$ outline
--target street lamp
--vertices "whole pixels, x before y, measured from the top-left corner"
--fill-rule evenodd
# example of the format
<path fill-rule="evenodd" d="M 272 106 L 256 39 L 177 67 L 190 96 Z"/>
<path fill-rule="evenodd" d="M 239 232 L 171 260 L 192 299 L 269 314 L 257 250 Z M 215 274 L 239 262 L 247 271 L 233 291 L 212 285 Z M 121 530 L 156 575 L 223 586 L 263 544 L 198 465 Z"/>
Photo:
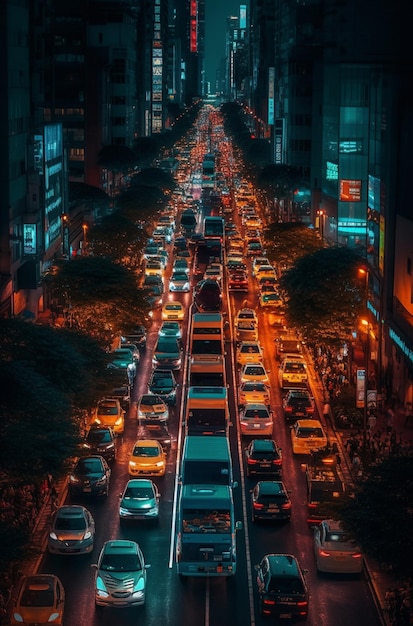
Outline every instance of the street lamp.
<path fill-rule="evenodd" d="M 321 239 L 322 243 L 324 243 L 324 221 L 325 211 L 322 209 L 316 210 L 316 214 L 318 218 L 318 226 Z"/>
<path fill-rule="evenodd" d="M 83 234 L 83 246 L 82 246 L 85 250 L 86 252 L 87 242 L 87 237 L 88 225 L 85 223 L 82 224 Z"/>

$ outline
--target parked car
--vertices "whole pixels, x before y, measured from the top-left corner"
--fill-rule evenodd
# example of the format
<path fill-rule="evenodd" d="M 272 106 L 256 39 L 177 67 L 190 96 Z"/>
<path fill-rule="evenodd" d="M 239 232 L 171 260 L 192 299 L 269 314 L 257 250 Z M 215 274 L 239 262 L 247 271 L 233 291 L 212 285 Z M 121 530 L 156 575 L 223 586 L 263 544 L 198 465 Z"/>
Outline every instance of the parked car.
<path fill-rule="evenodd" d="M 82 495 L 87 495 L 108 496 L 110 483 L 111 470 L 106 460 L 101 455 L 89 455 L 78 459 L 69 477 L 69 492 L 71 496 Z"/>
<path fill-rule="evenodd" d="M 252 522 L 261 521 L 276 521 L 281 520 L 290 522 L 292 505 L 289 493 L 282 481 L 259 481 L 251 491 L 251 516 Z"/>
<path fill-rule="evenodd" d="M 320 572 L 338 574 L 361 574 L 363 566 L 363 556 L 360 548 L 349 534 L 344 531 L 339 521 L 326 519 L 321 522 L 314 532 L 314 539 L 313 544 L 317 571 Z"/>
<path fill-rule="evenodd" d="M 281 476 L 282 466 L 282 453 L 281 449 L 273 439 L 253 439 L 248 445 L 245 450 L 246 464 L 246 472 L 247 476 L 256 475 L 271 475 L 277 477 Z"/>
<path fill-rule="evenodd" d="M 131 607 L 144 605 L 146 597 L 147 569 L 150 565 L 145 564 L 143 553 L 138 543 L 128 540 L 119 540 L 106 541 L 100 552 L 97 564 L 91 565 L 95 570 L 95 602 L 97 606 L 116 607 Z"/>
<path fill-rule="evenodd" d="M 257 573 L 257 585 L 259 600 L 259 610 L 261 614 L 279 619 L 297 619 L 306 620 L 308 613 L 309 595 L 304 575 L 305 573 L 301 568 L 297 559 L 291 554 L 267 554 L 255 568 Z"/>
<path fill-rule="evenodd" d="M 50 574 L 37 574 L 33 575 L 22 576 L 12 610 L 11 615 L 11 624 L 16 625 L 52 624 L 57 626 L 61 626 L 63 622 L 65 603 L 65 591 L 62 583 L 57 576 Z"/>
<path fill-rule="evenodd" d="M 159 507 L 160 495 L 157 485 L 150 479 L 129 479 L 124 490 L 120 497 L 119 514 L 121 520 L 157 520 L 159 515 Z"/>
<path fill-rule="evenodd" d="M 58 507 L 53 516 L 51 521 L 48 539 L 48 551 L 53 554 L 65 555 L 84 554 L 92 552 L 94 544 L 95 530 L 95 523 L 92 514 L 86 507 L 79 505 L 63 505 Z"/>

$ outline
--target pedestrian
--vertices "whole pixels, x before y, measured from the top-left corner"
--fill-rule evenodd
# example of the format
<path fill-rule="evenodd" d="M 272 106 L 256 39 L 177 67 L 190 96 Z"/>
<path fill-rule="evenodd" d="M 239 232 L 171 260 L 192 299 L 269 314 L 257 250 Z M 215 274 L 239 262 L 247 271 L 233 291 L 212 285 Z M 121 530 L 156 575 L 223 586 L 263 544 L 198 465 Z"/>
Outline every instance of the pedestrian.
<path fill-rule="evenodd" d="M 327 422 L 331 420 L 331 406 L 329 402 L 327 400 L 324 404 L 323 409 L 323 416 L 326 422 Z"/>
<path fill-rule="evenodd" d="M 370 411 L 367 422 L 370 433 L 371 432 L 375 429 L 377 421 L 377 419 L 374 413 Z"/>

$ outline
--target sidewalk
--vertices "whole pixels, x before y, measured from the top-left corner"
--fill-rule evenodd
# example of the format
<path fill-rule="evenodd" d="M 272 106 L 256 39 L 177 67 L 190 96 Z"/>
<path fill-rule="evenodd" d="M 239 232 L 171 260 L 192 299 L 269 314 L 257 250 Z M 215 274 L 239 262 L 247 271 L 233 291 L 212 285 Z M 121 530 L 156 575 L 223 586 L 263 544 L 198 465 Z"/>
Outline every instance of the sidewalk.
<path fill-rule="evenodd" d="M 310 365 L 311 385 L 321 422 L 326 429 L 331 444 L 336 443 L 343 461 L 341 466 L 347 484 L 353 484 L 353 467 L 345 445 L 351 434 L 350 430 L 340 430 L 336 428 L 334 418 L 326 422 L 323 415 L 323 408 L 325 393 L 321 380 L 313 365 L 312 355 L 307 351 L 307 361 Z M 365 556 L 365 574 L 373 592 L 373 596 L 383 626 L 398 626 L 398 622 L 391 619 L 388 610 L 388 601 L 385 595 L 394 590 L 402 588 L 403 581 L 396 579 L 392 573 L 385 570 L 373 559 Z M 405 411 L 394 409 L 393 428 L 399 440 L 406 441 L 413 440 L 413 425 L 411 421 L 406 425 Z M 386 433 L 387 420 L 385 410 L 380 410 L 377 414 L 377 422 L 374 431 Z"/>

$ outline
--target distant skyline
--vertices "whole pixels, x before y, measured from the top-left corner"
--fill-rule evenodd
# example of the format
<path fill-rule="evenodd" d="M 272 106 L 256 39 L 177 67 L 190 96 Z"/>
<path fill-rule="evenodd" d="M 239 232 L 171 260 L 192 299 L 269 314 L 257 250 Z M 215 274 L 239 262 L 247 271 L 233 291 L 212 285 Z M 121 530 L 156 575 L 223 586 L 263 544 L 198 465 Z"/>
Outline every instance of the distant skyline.
<path fill-rule="evenodd" d="M 206 80 L 211 83 L 211 91 L 214 92 L 214 85 L 216 77 L 216 72 L 220 65 L 221 59 L 225 57 L 225 45 L 226 25 L 227 17 L 232 16 L 239 17 L 239 8 L 241 4 L 249 4 L 247 0 L 205 0 L 205 64 Z"/>

